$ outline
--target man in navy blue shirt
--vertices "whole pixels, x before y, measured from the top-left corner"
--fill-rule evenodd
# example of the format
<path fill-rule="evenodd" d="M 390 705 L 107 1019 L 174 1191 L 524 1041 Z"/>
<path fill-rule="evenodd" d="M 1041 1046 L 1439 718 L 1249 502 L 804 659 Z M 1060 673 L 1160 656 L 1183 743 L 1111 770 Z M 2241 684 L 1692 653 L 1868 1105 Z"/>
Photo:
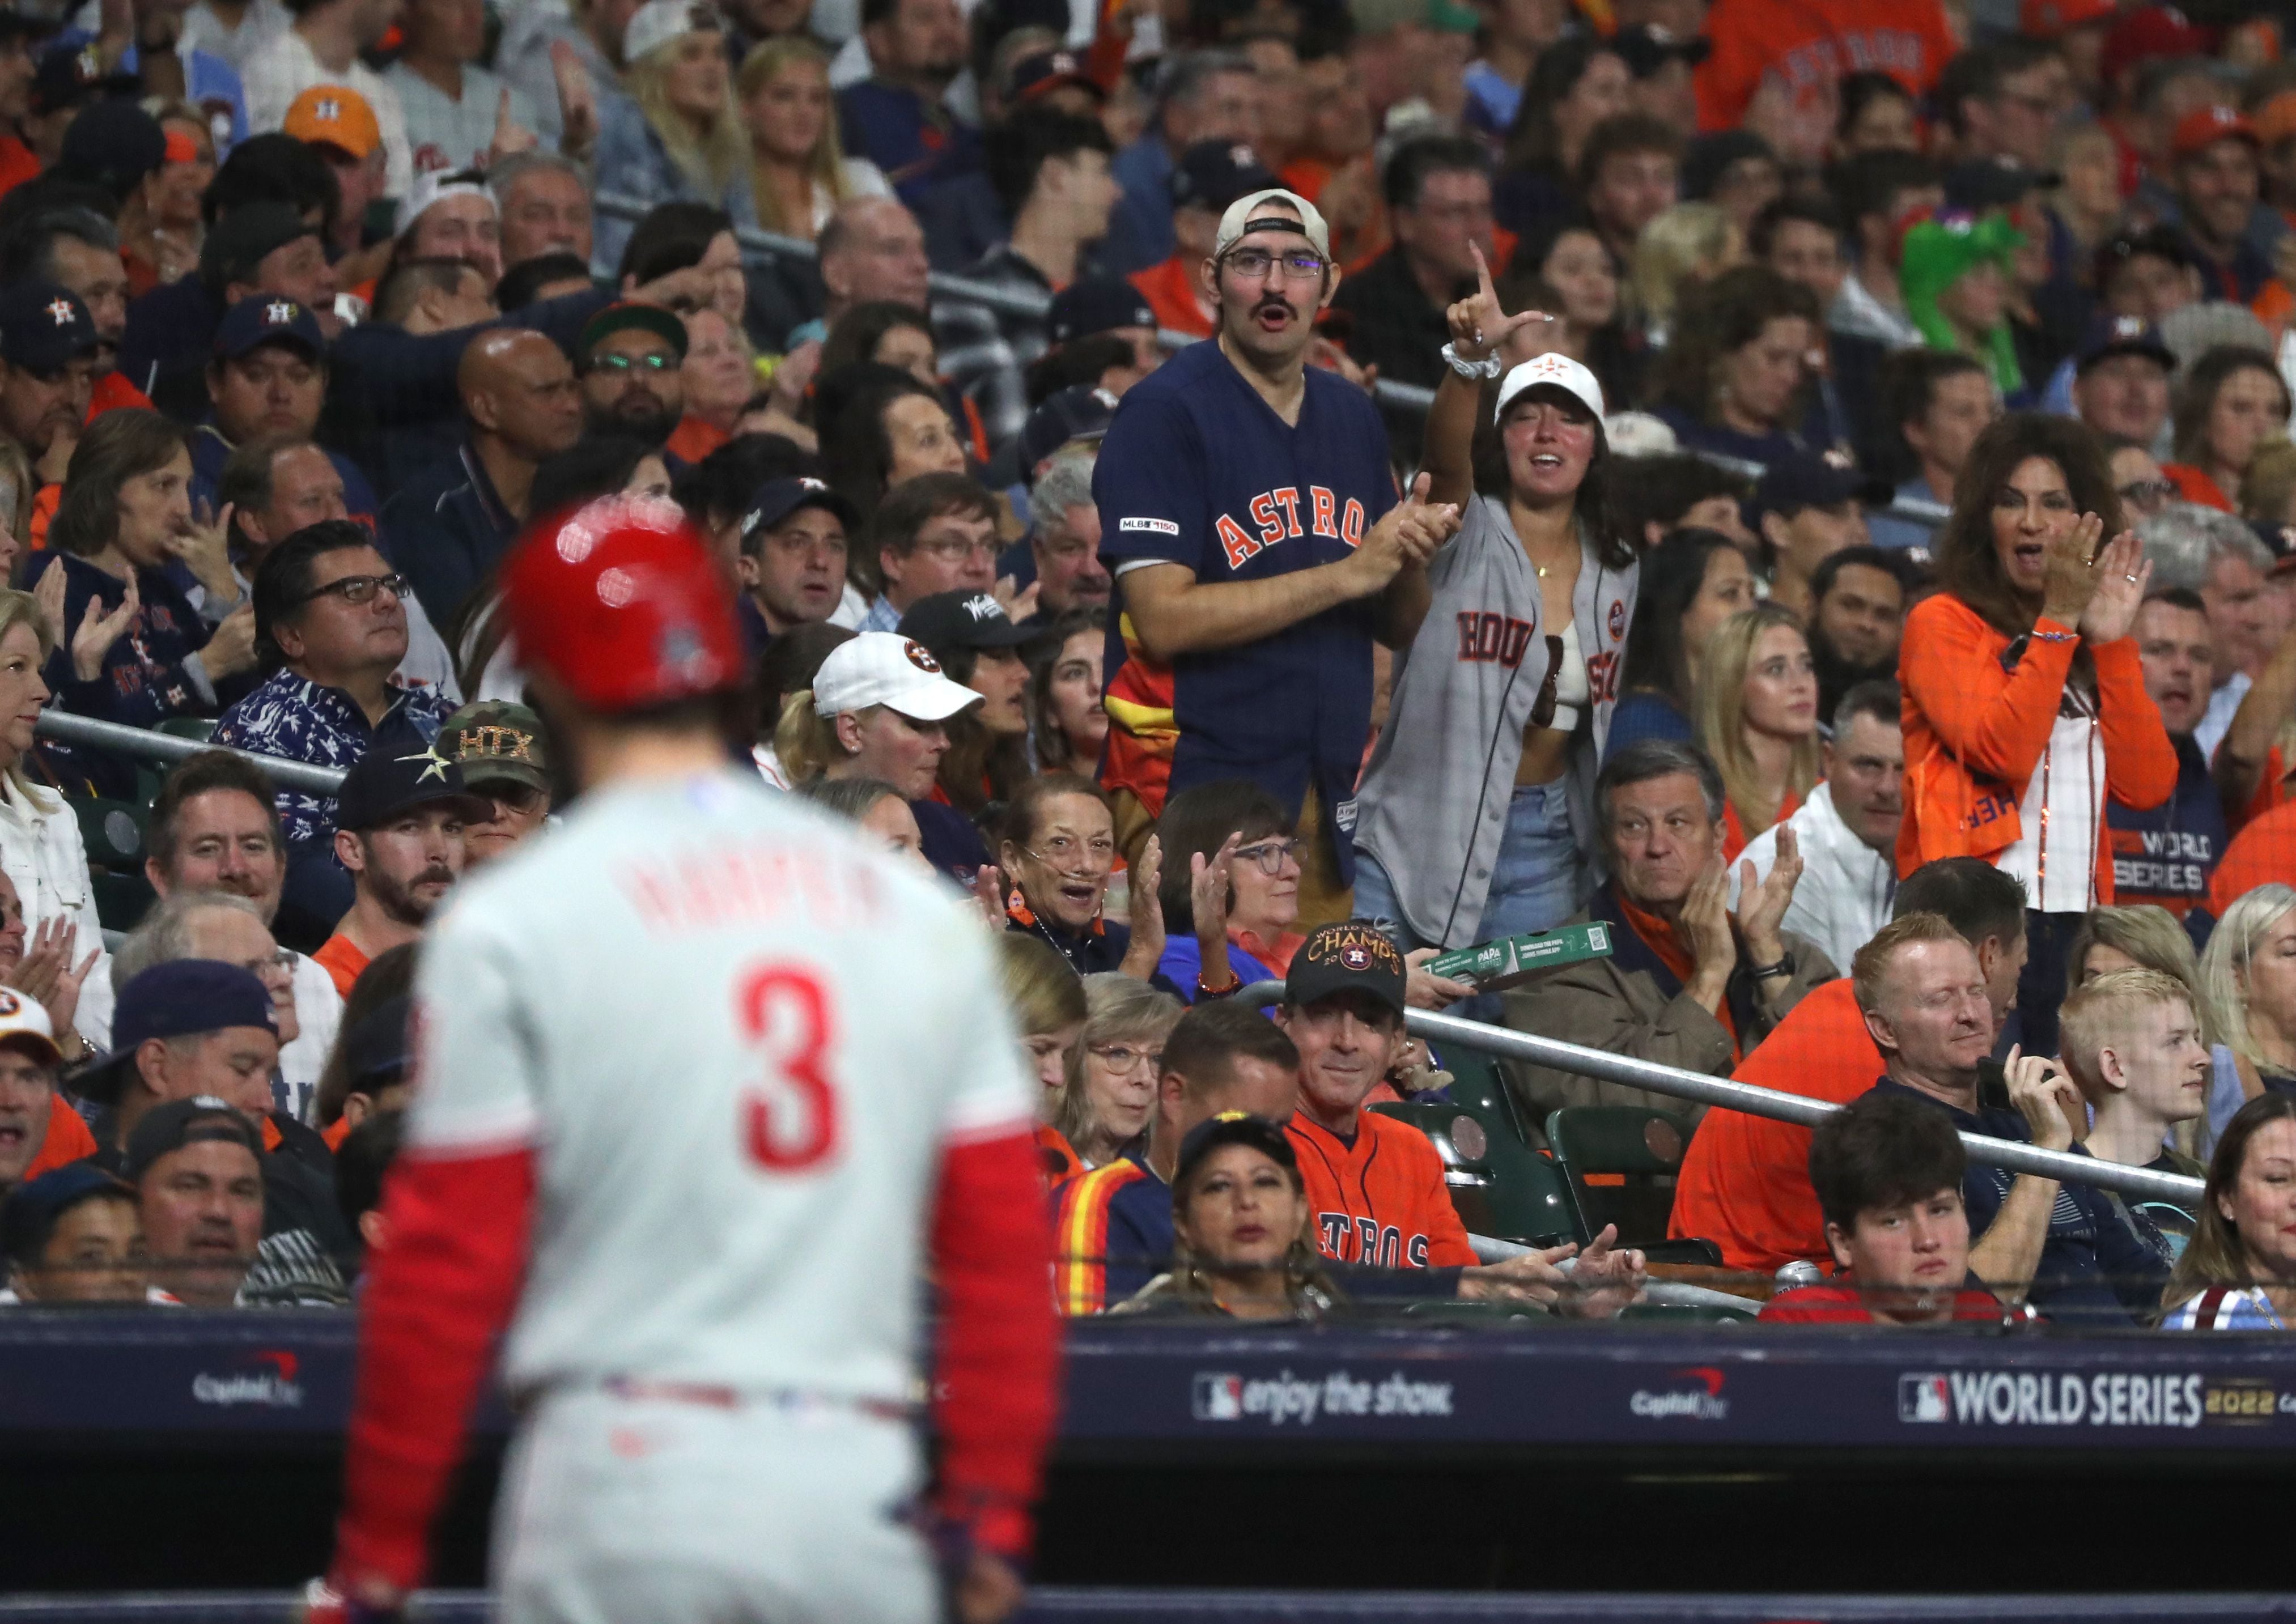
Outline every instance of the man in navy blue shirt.
<path fill-rule="evenodd" d="M 1297 815 L 1313 858 L 1302 878 L 1300 928 L 1345 916 L 1352 872 L 1353 788 L 1370 733 L 1373 639 L 1402 648 L 1414 634 L 1431 597 L 1425 563 L 1460 522 L 1456 507 L 1395 498 L 1385 428 L 1366 393 L 1305 361 L 1316 319 L 1341 283 L 1325 222 L 1311 202 L 1274 188 L 1241 198 L 1226 210 L 1201 274 L 1219 322 L 1215 340 L 1191 346 L 1126 394 L 1108 431 L 1094 477 L 1103 557 L 1115 577 L 1119 614 L 1111 618 L 1107 707 L 1113 721 L 1102 779 L 1117 796 L 1119 841 L 1135 849 L 1170 792 L 1219 779 L 1251 778 Z"/>
<path fill-rule="evenodd" d="M 873 72 L 867 80 L 846 87 L 839 95 L 841 135 L 845 152 L 876 164 L 905 201 L 914 206 L 938 181 L 977 168 L 980 149 L 980 133 L 954 118 L 942 98 L 965 62 L 966 28 L 955 0 L 864 0 L 861 22 Z"/>
<path fill-rule="evenodd" d="M 2156 904 L 2181 918 L 2207 898 L 2210 884 L 2228 841 L 2226 814 L 2207 757 L 2194 738 L 2213 692 L 2215 641 L 2203 600 L 2189 588 L 2172 587 L 2152 592 L 2140 608 L 2134 627 L 2147 693 L 2157 706 L 2178 759 L 2178 777 L 2170 797 L 2159 806 L 2141 813 L 2109 798 L 2105 811 L 2113 850 L 2115 899 L 2120 905 Z"/>
<path fill-rule="evenodd" d="M 1925 1099 L 1947 1114 L 1957 1129 L 2061 1152 L 2072 1150 L 2076 1121 L 2086 1130 L 2086 1111 L 2078 1088 L 2052 1060 L 2011 1054 L 2007 1079 L 2013 1109 L 1984 1106 L 1980 1103 L 1978 1069 L 1995 1040 L 1993 1019 L 1976 953 L 1941 915 L 1915 913 L 1894 920 L 1856 956 L 1852 978 L 1857 1003 L 1887 1069 L 1872 1093 Z M 2054 1318 L 2120 1323 L 2143 1317 L 2159 1307 L 2167 1272 L 2116 1197 L 2095 1187 L 1971 1163 L 1964 1177 L 1964 1198 L 1971 1236 L 1969 1270 L 2006 1301 L 2026 1300 Z"/>

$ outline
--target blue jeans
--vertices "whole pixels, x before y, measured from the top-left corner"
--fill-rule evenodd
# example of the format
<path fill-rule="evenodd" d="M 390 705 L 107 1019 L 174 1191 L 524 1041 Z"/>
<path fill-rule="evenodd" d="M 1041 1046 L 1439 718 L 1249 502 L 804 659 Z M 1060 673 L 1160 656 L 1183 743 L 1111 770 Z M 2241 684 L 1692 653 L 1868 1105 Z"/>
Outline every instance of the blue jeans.
<path fill-rule="evenodd" d="M 1545 784 L 1517 787 L 1513 791 L 1491 882 L 1472 939 L 1477 944 L 1501 937 L 1548 931 L 1569 918 L 1577 907 L 1581 860 L 1570 824 L 1567 779 Z M 1376 858 L 1359 849 L 1356 854 L 1355 918 L 1380 925 L 1406 951 L 1432 944 L 1417 938 L 1401 920 L 1393 882 Z"/>

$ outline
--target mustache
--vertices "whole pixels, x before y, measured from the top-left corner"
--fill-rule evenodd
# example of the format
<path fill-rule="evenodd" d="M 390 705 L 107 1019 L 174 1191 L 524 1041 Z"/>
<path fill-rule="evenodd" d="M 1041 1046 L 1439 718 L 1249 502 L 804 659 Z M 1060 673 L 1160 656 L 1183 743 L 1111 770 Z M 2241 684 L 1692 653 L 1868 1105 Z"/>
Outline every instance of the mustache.
<path fill-rule="evenodd" d="M 415 885 L 434 883 L 451 886 L 455 877 L 451 870 L 442 863 L 429 865 L 409 883 Z"/>

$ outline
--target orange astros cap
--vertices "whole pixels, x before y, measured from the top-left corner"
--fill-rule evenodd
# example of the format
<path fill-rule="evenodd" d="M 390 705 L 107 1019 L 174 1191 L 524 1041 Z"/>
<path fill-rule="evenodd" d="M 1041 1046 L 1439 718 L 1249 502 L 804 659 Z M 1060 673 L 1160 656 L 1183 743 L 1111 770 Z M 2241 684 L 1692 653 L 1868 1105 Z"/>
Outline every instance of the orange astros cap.
<path fill-rule="evenodd" d="M 2175 127 L 2172 142 L 2172 155 L 2180 160 L 2193 155 L 2220 140 L 2230 138 L 2243 140 L 2253 148 L 2260 144 L 2258 128 L 2244 116 L 2230 107 L 2214 104 L 2194 110 L 2180 119 Z"/>
<path fill-rule="evenodd" d="M 316 86 L 302 92 L 291 104 L 282 126 L 283 132 L 299 140 L 336 146 L 354 159 L 365 159 L 381 144 L 379 125 L 372 108 L 359 93 L 344 86 Z"/>

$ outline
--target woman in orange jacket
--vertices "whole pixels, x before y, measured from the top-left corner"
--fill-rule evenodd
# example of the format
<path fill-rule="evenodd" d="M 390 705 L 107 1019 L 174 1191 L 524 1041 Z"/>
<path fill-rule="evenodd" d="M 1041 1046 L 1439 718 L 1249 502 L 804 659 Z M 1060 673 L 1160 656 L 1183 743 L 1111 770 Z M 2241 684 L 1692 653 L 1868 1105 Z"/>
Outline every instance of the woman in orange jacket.
<path fill-rule="evenodd" d="M 1953 513 L 1938 539 L 1940 591 L 1908 616 L 1900 667 L 1906 775 L 1897 864 L 1901 875 L 1940 857 L 1982 856 L 2021 880 L 2028 896 L 2029 956 L 2018 1000 L 2025 1052 L 2054 1054 L 2068 939 L 2090 906 L 2113 901 L 2113 870 L 2103 808 L 2107 795 L 2138 810 L 2158 806 L 2173 791 L 2178 764 L 2156 707 L 2145 693 L 2136 647 L 2128 635 L 2151 572 L 2133 533 L 2102 539 L 2120 520 L 2105 455 L 2092 432 L 2074 419 L 2018 414 L 1996 422 L 1978 440 L 1957 483 Z"/>

